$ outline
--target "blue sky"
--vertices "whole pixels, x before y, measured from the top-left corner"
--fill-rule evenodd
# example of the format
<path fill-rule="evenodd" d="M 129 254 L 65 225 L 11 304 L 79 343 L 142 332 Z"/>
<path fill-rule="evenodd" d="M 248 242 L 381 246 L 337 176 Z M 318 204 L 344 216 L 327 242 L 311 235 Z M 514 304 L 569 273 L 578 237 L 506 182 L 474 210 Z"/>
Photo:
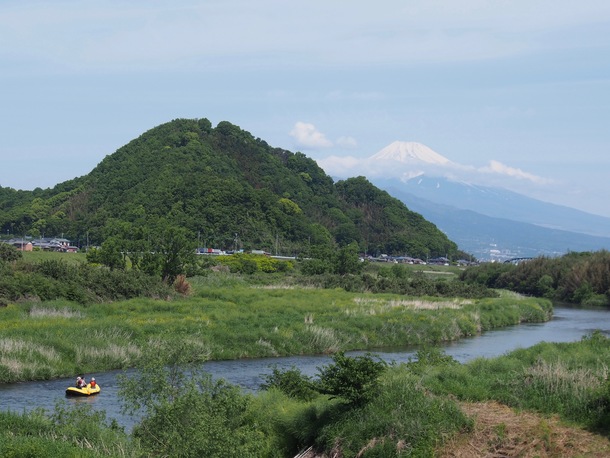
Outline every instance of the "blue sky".
<path fill-rule="evenodd" d="M 471 171 L 467 180 L 504 187 L 538 198 L 610 217 L 610 58 L 610 2 L 599 0 L 564 1 L 484 0 L 438 1 L 432 0 L 287 2 L 278 0 L 166 1 L 4 1 L 0 2 L 0 186 L 27 189 L 50 186 L 89 172 L 107 155 L 154 126 L 178 118 L 208 118 L 214 125 L 226 119 L 275 146 L 302 152 L 320 162 L 330 175 L 366 174 L 366 159 L 396 140 L 420 142 Z"/>

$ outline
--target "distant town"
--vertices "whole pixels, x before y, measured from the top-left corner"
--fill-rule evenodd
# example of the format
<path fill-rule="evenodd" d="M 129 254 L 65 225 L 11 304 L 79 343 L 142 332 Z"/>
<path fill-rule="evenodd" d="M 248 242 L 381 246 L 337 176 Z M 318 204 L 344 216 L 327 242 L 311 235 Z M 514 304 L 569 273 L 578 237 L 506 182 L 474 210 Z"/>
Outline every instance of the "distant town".
<path fill-rule="evenodd" d="M 56 237 L 32 239 L 28 237 L 12 238 L 1 242 L 12 246 L 21 251 L 48 251 L 70 253 L 75 253 L 79 251 L 78 247 L 72 244 L 70 240 L 63 238 Z M 448 265 L 452 264 L 464 266 L 476 264 L 474 261 L 462 259 L 453 262 L 446 257 L 438 257 L 425 260 L 407 256 L 393 256 L 385 254 L 376 257 L 364 254 L 360 254 L 360 261 L 395 263 L 393 264 L 430 265 Z M 244 250 L 224 250 L 217 248 L 199 247 L 195 250 L 197 255 L 218 256 L 230 255 L 244 252 Z M 295 256 L 285 256 L 273 255 L 266 251 L 257 249 L 248 251 L 248 253 L 268 256 L 281 259 L 295 259 Z"/>
<path fill-rule="evenodd" d="M 68 239 L 54 237 L 52 238 L 40 238 L 36 239 L 24 238 L 12 238 L 4 241 L 4 243 L 11 245 L 21 251 L 33 251 L 35 250 L 50 251 L 72 253 L 78 252 L 78 247 L 73 245 Z"/>

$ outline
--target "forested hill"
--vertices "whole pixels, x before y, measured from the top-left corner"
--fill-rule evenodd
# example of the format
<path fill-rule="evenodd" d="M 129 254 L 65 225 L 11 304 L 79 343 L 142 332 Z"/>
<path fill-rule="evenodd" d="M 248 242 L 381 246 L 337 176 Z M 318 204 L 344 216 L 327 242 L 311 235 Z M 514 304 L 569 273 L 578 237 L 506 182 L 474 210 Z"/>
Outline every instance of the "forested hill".
<path fill-rule="evenodd" d="M 91 244 L 99 244 L 110 237 L 138 240 L 169 226 L 186 228 L 202 247 L 261 249 L 289 254 L 302 253 L 311 246 L 357 242 L 361 250 L 370 253 L 406 254 L 419 257 L 457 254 L 457 246 L 431 223 L 418 214 L 410 211 L 399 201 L 361 177 L 335 183 L 314 161 L 303 154 L 272 147 L 262 140 L 228 122 L 221 122 L 214 129 L 207 119 L 178 119 L 152 129 L 108 156 L 88 175 L 59 184 L 52 189 L 21 191 L 0 187 L 0 225 L 2 233 L 56 236 L 61 234 L 83 246 L 86 239 Z"/>

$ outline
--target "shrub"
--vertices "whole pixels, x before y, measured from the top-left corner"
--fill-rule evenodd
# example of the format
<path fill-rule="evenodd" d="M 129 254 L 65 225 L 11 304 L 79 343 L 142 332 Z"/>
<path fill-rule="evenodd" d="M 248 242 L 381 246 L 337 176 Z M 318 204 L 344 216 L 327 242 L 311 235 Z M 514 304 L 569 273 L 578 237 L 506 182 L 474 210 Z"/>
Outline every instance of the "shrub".
<path fill-rule="evenodd" d="M 23 255 L 21 251 L 10 245 L 4 243 L 0 243 L 0 261 L 12 262 L 22 258 Z"/>
<path fill-rule="evenodd" d="M 407 365 L 414 373 L 420 373 L 424 370 L 430 367 L 446 366 L 452 366 L 460 364 L 450 355 L 446 355 L 442 349 L 437 347 L 424 347 L 416 352 L 414 360 L 410 358 Z"/>
<path fill-rule="evenodd" d="M 311 259 L 305 260 L 301 263 L 301 272 L 305 275 L 311 276 L 312 275 L 321 275 L 329 273 L 332 271 L 332 267 L 331 263 L 325 260 L 317 259 Z"/>
<path fill-rule="evenodd" d="M 319 373 L 319 380 L 317 388 L 321 393 L 341 398 L 351 405 L 358 406 L 365 404 L 377 393 L 379 376 L 385 371 L 387 365 L 382 359 L 374 360 L 371 354 L 354 357 L 347 357 L 342 351 L 333 356 L 333 363 L 318 369 Z"/>
<path fill-rule="evenodd" d="M 47 277 L 57 280 L 67 281 L 73 279 L 77 274 L 77 267 L 69 264 L 63 260 L 55 259 L 41 260 L 36 266 L 36 271 Z"/>
<path fill-rule="evenodd" d="M 178 345 L 166 344 L 150 350 L 144 358 L 141 370 L 132 378 L 123 377 L 120 382 L 120 394 L 125 401 L 126 410 L 132 412 L 141 410 L 145 412 L 142 420 L 134 429 L 133 435 L 139 442 L 146 456 L 172 456 L 195 457 L 220 456 L 259 457 L 264 446 L 263 435 L 250 419 L 251 397 L 242 393 L 239 387 L 228 385 L 223 381 L 213 381 L 210 375 L 199 371 L 192 365 L 192 350 L 186 344 Z"/>
<path fill-rule="evenodd" d="M 291 397 L 307 401 L 312 399 L 317 395 L 311 378 L 301 373 L 300 369 L 293 367 L 283 371 L 274 366 L 271 374 L 263 376 L 264 382 L 260 388 L 264 390 L 276 389 Z"/>
<path fill-rule="evenodd" d="M 443 439 L 458 431 L 470 428 L 473 424 L 462 412 L 454 401 L 431 395 L 422 384 L 403 367 L 390 368 L 381 378 L 379 394 L 361 408 L 350 409 L 323 428 L 318 437 L 318 442 L 330 457 L 333 450 L 335 456 L 397 457 L 406 456 L 434 456 L 434 449 Z"/>

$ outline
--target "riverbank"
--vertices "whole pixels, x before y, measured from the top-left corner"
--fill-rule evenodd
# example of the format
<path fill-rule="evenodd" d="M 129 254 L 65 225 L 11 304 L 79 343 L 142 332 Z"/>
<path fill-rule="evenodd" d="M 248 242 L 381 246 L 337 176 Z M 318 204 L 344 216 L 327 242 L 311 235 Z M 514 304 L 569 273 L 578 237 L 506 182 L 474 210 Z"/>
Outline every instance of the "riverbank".
<path fill-rule="evenodd" d="M 400 295 L 353 293 L 337 290 L 285 287 L 263 288 L 237 284 L 196 286 L 193 296 L 170 301 L 141 299 L 85 306 L 65 301 L 54 301 L 10 304 L 0 311 L 0 347 L 2 351 L 0 362 L 0 382 L 50 379 L 137 366 L 145 348 L 163 347 L 166 342 L 189 348 L 190 361 L 224 360 L 310 354 L 329 354 L 339 351 L 362 350 L 453 341 L 489 330 L 524 322 L 543 322 L 552 316 L 552 304 L 547 300 L 507 294 L 491 299 L 408 298 Z"/>
<path fill-rule="evenodd" d="M 79 402 L 70 409 L 57 405 L 49 418 L 38 411 L 28 414 L 0 413 L 0 449 L 17 451 L 36 450 L 43 456 L 148 456 L 147 451 L 176 451 L 176 447 L 193 452 L 188 456 L 218 456 L 209 452 L 221 447 L 227 456 L 293 457 L 300 450 L 311 449 L 310 457 L 329 456 L 334 453 L 344 456 L 587 456 L 609 456 L 607 370 L 610 353 L 610 341 L 599 332 L 577 342 L 563 343 L 542 343 L 492 359 L 478 358 L 462 365 L 436 351 L 420 352 L 413 362 L 390 366 L 381 377 L 378 394 L 364 406 L 348 409 L 336 400 L 324 396 L 306 400 L 293 397 L 281 391 L 262 391 L 254 395 L 244 395 L 229 387 L 225 390 L 202 383 L 201 391 L 191 392 L 188 385 L 172 392 L 173 401 L 165 404 L 127 436 L 118 428 L 105 426 L 104 414 L 86 409 L 91 406 Z M 214 407 L 236 409 L 230 416 Z M 245 455 L 243 447 L 256 448 L 256 453 Z M 214 441 L 207 440 L 211 425 L 214 429 Z M 92 425 L 88 428 L 74 428 L 75 423 Z"/>

